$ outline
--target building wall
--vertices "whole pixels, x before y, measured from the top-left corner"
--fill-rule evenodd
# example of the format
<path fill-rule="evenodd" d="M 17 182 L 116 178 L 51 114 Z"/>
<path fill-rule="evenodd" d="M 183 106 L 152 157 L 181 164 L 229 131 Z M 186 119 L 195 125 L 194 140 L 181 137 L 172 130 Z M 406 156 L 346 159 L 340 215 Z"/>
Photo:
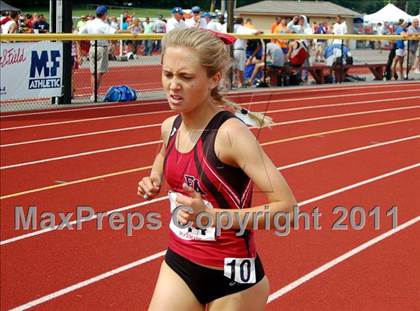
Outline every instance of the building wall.
<path fill-rule="evenodd" d="M 262 30 L 266 33 L 271 33 L 271 26 L 275 20 L 275 16 L 272 15 L 268 16 L 245 14 L 237 14 L 244 19 L 244 22 L 247 18 L 251 18 L 256 28 Z M 309 17 L 309 22 L 317 22 L 318 25 L 322 21 L 327 21 L 331 28 L 335 21 L 335 17 L 310 16 Z M 353 33 L 353 18 L 345 18 L 349 34 L 350 33 Z M 279 16 L 287 18 L 293 18 L 293 16 L 279 15 Z"/>

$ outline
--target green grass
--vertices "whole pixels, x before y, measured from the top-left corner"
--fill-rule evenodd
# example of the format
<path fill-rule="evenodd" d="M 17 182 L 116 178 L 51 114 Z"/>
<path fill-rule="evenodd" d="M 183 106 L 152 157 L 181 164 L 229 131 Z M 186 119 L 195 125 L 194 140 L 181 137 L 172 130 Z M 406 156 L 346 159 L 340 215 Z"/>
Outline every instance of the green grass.
<path fill-rule="evenodd" d="M 154 8 L 148 8 L 134 7 L 127 9 L 131 16 L 134 12 L 136 17 L 143 17 L 141 18 L 148 17 L 155 18 L 162 13 L 163 16 L 170 17 L 171 15 L 170 9 Z M 74 17 L 79 17 L 83 15 L 95 15 L 95 9 L 88 9 L 79 7 L 77 8 L 73 8 L 72 15 Z M 31 14 L 35 12 L 40 14 L 44 14 L 47 19 L 49 18 L 49 8 L 40 8 L 24 9 L 24 13 L 31 13 Z M 124 11 L 124 9 L 108 9 L 108 15 L 117 17 L 121 15 Z"/>

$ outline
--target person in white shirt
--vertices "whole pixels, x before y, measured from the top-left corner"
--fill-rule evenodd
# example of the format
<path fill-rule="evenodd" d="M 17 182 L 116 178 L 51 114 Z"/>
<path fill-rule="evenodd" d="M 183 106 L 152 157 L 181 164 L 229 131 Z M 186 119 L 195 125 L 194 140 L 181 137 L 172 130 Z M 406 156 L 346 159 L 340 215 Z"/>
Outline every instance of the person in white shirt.
<path fill-rule="evenodd" d="M 332 33 L 338 35 L 344 35 L 348 33 L 346 22 L 344 20 L 341 16 L 337 16 L 336 21 L 336 22 L 333 26 L 333 28 Z M 342 40 L 340 39 L 335 39 L 334 41 L 333 39 L 333 44 L 342 44 Z"/>
<path fill-rule="evenodd" d="M 156 33 L 166 33 L 166 29 L 167 25 L 166 24 L 163 20 L 163 16 L 161 15 L 159 15 L 157 19 L 155 21 L 153 27 L 153 32 Z M 161 40 L 156 40 L 155 43 L 155 49 L 158 53 L 161 49 Z"/>
<path fill-rule="evenodd" d="M 213 16 L 209 13 L 204 13 L 203 16 L 206 19 L 207 23 L 207 29 L 209 30 L 218 32 L 222 32 L 222 24 L 216 20 L 216 16 Z"/>
<path fill-rule="evenodd" d="M 246 54 L 247 40 L 243 39 L 237 39 L 234 44 L 234 56 L 233 69 L 235 73 L 236 81 L 236 85 L 238 88 L 243 87 L 244 72 L 246 61 Z M 234 33 L 239 34 L 259 34 L 263 32 L 256 29 L 247 28 L 243 26 L 244 22 L 243 18 L 240 17 L 235 20 L 234 29 Z"/>
<path fill-rule="evenodd" d="M 16 12 L 11 12 L 10 15 L 10 20 L 5 23 L 5 24 L 1 26 L 1 32 L 5 34 L 12 33 L 16 33 L 18 29 L 18 22 L 19 14 Z"/>
<path fill-rule="evenodd" d="M 166 31 L 167 32 L 168 32 L 176 28 L 186 28 L 186 25 L 183 19 L 183 11 L 181 7 L 176 7 L 172 9 L 173 18 L 172 16 L 167 22 Z"/>
<path fill-rule="evenodd" d="M 96 18 L 87 22 L 79 31 L 80 34 L 113 34 L 117 32 L 129 32 L 115 29 L 105 22 L 107 19 L 107 8 L 104 6 L 99 6 L 96 10 Z M 106 40 L 97 40 L 97 60 L 96 58 L 97 66 L 97 89 L 99 89 L 103 74 L 108 71 L 108 50 L 109 42 Z M 89 51 L 89 61 L 91 76 L 91 83 L 92 93 L 91 100 L 93 101 L 94 97 L 95 87 L 95 78 L 94 74 L 95 62 L 95 41 L 91 41 L 91 45 Z"/>
<path fill-rule="evenodd" d="M 408 57 L 408 71 L 409 73 L 414 64 L 415 71 L 416 75 L 420 73 L 420 54 L 419 41 L 413 40 L 412 41 L 408 41 L 408 52 L 409 50 Z M 410 36 L 415 36 L 420 34 L 419 18 L 414 18 L 412 21 L 412 25 L 409 26 L 407 30 L 407 35 Z"/>
<path fill-rule="evenodd" d="M 201 16 L 201 8 L 197 6 L 195 6 L 191 8 L 192 17 L 188 19 L 185 20 L 185 24 L 187 28 L 195 27 L 203 29 L 206 29 L 207 27 L 207 23 L 204 18 L 204 16 Z"/>

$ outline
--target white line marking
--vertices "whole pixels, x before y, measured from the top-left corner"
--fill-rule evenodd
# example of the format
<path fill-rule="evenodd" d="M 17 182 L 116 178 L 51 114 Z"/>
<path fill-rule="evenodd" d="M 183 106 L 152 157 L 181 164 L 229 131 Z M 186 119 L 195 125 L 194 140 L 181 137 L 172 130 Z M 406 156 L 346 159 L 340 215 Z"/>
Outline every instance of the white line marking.
<path fill-rule="evenodd" d="M 62 289 L 41 297 L 19 306 L 15 307 L 12 311 L 23 310 L 30 308 L 69 293 L 117 274 L 144 264 L 153 260 L 159 258 L 165 254 L 166 250 L 164 250 L 149 256 L 138 260 L 115 269 L 109 271 Z M 363 244 L 342 256 L 348 256 L 337 263 L 336 264 L 350 257 L 364 249 L 409 226 L 419 221 L 420 220 L 420 216 L 417 217 L 369 241 Z M 368 183 L 400 173 L 420 166 L 420 162 L 413 165 L 407 166 L 397 170 L 362 181 L 358 183 L 347 186 L 328 193 L 331 196 L 360 186 Z M 301 205 L 308 204 L 303 202 L 311 202 L 326 198 L 325 194 L 305 201 L 297 204 Z M 272 294 L 269 299 L 269 302 L 277 298 Z M 286 291 L 287 292 L 306 281 L 301 282 L 301 283 Z M 324 271 L 330 268 L 328 266 Z M 319 272 L 313 276 L 322 273 Z"/>
<path fill-rule="evenodd" d="M 324 87 L 318 88 L 312 87 L 301 89 L 294 88 L 285 90 L 286 89 L 274 89 L 271 91 L 262 91 L 255 94 L 259 95 L 282 94 L 306 93 L 315 91 L 320 92 L 325 92 L 338 89 L 343 90 L 370 89 L 368 88 L 388 88 L 391 86 L 416 86 L 417 83 L 397 84 L 388 84 L 384 85 L 376 84 L 368 84 L 361 86 L 353 87 L 355 86 L 345 86 L 347 87 L 336 85 L 338 86 Z M 100 106 L 91 107 L 71 108 L 66 107 L 58 110 L 46 111 L 32 112 L 28 113 L 0 115 L 0 118 L 7 118 L 33 115 L 52 114 L 58 113 L 79 111 L 92 110 L 109 109 L 125 107 L 138 106 L 143 106 L 146 104 L 153 104 L 166 103 L 166 99 L 157 99 L 156 101 L 150 102 L 145 102 L 129 104 L 125 104 L 123 105 L 114 103 L 104 104 Z M 227 96 L 235 95 L 235 97 L 250 97 L 253 93 L 240 93 L 230 92 Z M 391 92 L 400 92 L 398 91 L 388 91 Z M 151 89 L 154 90 L 162 90 L 160 89 Z M 89 86 L 85 88 L 90 89 Z M 409 91 L 407 90 L 400 90 L 403 91 Z M 357 94 L 354 94 L 355 97 Z"/>
<path fill-rule="evenodd" d="M 157 127 L 162 125 L 159 123 L 157 124 L 153 124 L 122 128 L 92 132 L 83 133 L 64 136 L 54 137 L 42 139 L 26 141 L 19 142 L 1 145 L 0 144 L 0 148 L 11 147 L 28 144 L 46 142 L 58 140 L 68 139 L 82 137 L 105 134 L 123 131 L 131 130 L 135 130 L 144 128 Z M 390 99 L 385 99 L 364 101 L 352 102 L 348 102 L 337 104 L 314 105 L 310 106 L 298 107 L 281 109 L 277 110 L 268 111 L 265 113 L 273 113 L 294 111 L 314 109 L 323 108 L 327 108 L 345 106 L 349 106 L 365 104 L 381 103 L 386 102 L 400 100 L 392 98 Z M 409 99 L 420 98 L 417 96 L 412 97 L 405 97 L 399 99 Z"/>
<path fill-rule="evenodd" d="M 61 160 L 85 156 L 102 153 L 128 149 L 133 148 L 142 147 L 144 146 L 157 144 L 163 142 L 160 140 L 156 141 L 151 141 L 149 142 L 122 146 L 97 150 L 85 152 L 75 154 L 71 154 L 63 156 L 50 158 L 39 160 L 27 162 L 20 163 L 12 165 L 0 167 L 0 170 L 2 170 L 20 167 L 33 165 L 43 163 Z"/>
<path fill-rule="evenodd" d="M 36 143 L 47 142 L 74 138 L 90 136 L 103 134 L 114 133 L 123 131 L 136 130 L 141 129 L 161 126 L 161 123 L 157 124 L 153 124 L 137 126 L 107 130 L 77 134 L 70 135 L 64 136 L 54 137 L 42 139 L 28 141 L 24 141 L 20 142 L 1 145 L 0 144 L 0 148 L 12 147 L 17 146 Z"/>
<path fill-rule="evenodd" d="M 128 117 L 148 115 L 155 114 L 160 114 L 169 113 L 173 110 L 163 110 L 161 111 L 156 111 L 139 113 L 125 114 L 92 118 L 78 119 L 66 121 L 35 124 L 20 126 L 4 128 L 0 128 L 0 131 L 6 131 L 23 129 L 37 127 L 76 123 L 111 119 L 115 118 Z M 290 99 L 267 100 L 248 103 L 240 103 L 241 105 L 248 106 L 260 104 L 266 104 L 268 101 L 271 104 L 284 102 L 313 100 L 344 97 L 348 97 L 364 95 L 386 94 L 391 93 L 401 93 L 415 91 L 418 89 L 413 90 L 386 91 L 380 92 L 373 92 L 354 94 L 347 94 L 333 95 Z M 389 100 L 409 99 L 412 98 L 419 98 L 416 96 L 412 97 L 393 98 Z M 89 109 L 93 109 L 93 107 Z"/>
<path fill-rule="evenodd" d="M 271 127 L 285 125 L 299 123 L 315 121 L 329 119 L 342 117 L 353 116 L 368 114 L 381 112 L 385 112 L 403 110 L 412 109 L 416 109 L 420 108 L 420 106 L 407 106 L 405 107 L 391 108 L 375 110 L 362 111 L 344 114 L 333 115 L 329 115 L 321 117 L 310 118 L 297 120 L 293 120 L 276 123 L 272 124 Z"/>
<path fill-rule="evenodd" d="M 150 256 L 143 258 L 139 260 L 110 271 L 96 276 L 87 280 L 76 284 L 40 298 L 24 305 L 19 306 L 10 310 L 11 311 L 25 310 L 32 307 L 48 301 L 78 289 L 84 287 L 102 280 L 127 270 L 146 263 L 156 259 L 162 256 L 166 253 L 166 250 L 160 252 Z"/>
<path fill-rule="evenodd" d="M 305 165 L 311 163 L 328 159 L 357 152 L 370 149 L 403 142 L 420 138 L 420 135 L 415 135 L 413 136 L 405 137 L 398 139 L 393 140 L 355 148 L 314 158 L 278 167 L 276 168 L 282 171 L 287 169 Z M 21 235 L 5 240 L 0 241 L 0 246 L 15 242 L 21 240 L 49 232 L 54 231 L 58 228 L 58 224 L 57 226 L 40 230 L 34 231 L 30 233 Z M 124 211 L 151 204 L 155 203 L 167 198 L 167 196 L 162 197 L 158 198 L 148 201 L 134 204 L 120 208 L 112 210 L 106 212 L 107 215 L 111 213 Z M 96 219 L 96 214 L 92 219 L 88 220 L 84 220 L 80 222 L 88 221 Z M 75 225 L 77 221 L 73 221 L 69 224 Z"/>
<path fill-rule="evenodd" d="M 335 266 L 353 256 L 375 244 L 408 227 L 420 221 L 420 215 L 402 224 L 366 242 L 336 258 L 330 261 L 309 273 L 296 280 L 271 294 L 268 299 L 268 303 L 270 303 L 306 282 Z"/>
<path fill-rule="evenodd" d="M 78 157 L 87 156 L 95 154 L 114 151 L 146 146 L 147 145 L 157 144 L 163 142 L 160 140 L 154 141 L 136 144 L 120 146 L 111 148 L 101 149 L 86 152 L 71 154 L 66 155 L 57 157 L 49 158 L 26 162 L 19 163 L 0 167 L 0 170 L 4 170 L 9 169 L 44 163 Z M 370 114 L 374 113 L 394 111 L 412 109 L 416 109 L 420 108 L 420 106 L 410 106 L 406 107 L 391 108 L 376 110 L 365 111 L 343 114 L 304 119 L 296 120 L 292 120 L 283 122 L 275 123 L 271 125 L 272 127 L 277 126 L 314 121 L 328 119 L 360 115 Z"/>
<path fill-rule="evenodd" d="M 43 234 L 57 230 L 59 226 L 57 224 L 56 226 L 34 231 L 30 233 L 18 236 L 5 240 L 0 241 L 0 246 L 6 245 L 12 243 L 25 239 Z M 149 201 L 145 201 L 140 203 L 137 203 L 108 211 L 104 212 L 107 217 L 110 213 L 118 212 L 122 212 L 128 210 L 134 209 L 139 207 L 166 200 L 169 196 L 163 196 L 165 197 L 160 197 Z M 95 214 L 92 218 L 79 221 L 82 223 L 96 219 L 97 215 Z M 78 221 L 74 220 L 68 223 L 71 225 L 76 225 Z"/>

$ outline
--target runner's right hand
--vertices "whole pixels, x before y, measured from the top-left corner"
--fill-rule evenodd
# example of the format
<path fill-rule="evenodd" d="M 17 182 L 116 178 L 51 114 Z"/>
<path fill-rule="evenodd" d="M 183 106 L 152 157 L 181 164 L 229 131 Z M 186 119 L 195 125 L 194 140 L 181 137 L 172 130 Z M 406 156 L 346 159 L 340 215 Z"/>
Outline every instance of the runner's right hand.
<path fill-rule="evenodd" d="M 160 191 L 161 181 L 161 179 L 157 176 L 146 176 L 148 177 L 143 177 L 141 181 L 138 184 L 138 189 L 137 194 L 145 198 L 146 199 L 151 199 L 158 195 Z"/>

